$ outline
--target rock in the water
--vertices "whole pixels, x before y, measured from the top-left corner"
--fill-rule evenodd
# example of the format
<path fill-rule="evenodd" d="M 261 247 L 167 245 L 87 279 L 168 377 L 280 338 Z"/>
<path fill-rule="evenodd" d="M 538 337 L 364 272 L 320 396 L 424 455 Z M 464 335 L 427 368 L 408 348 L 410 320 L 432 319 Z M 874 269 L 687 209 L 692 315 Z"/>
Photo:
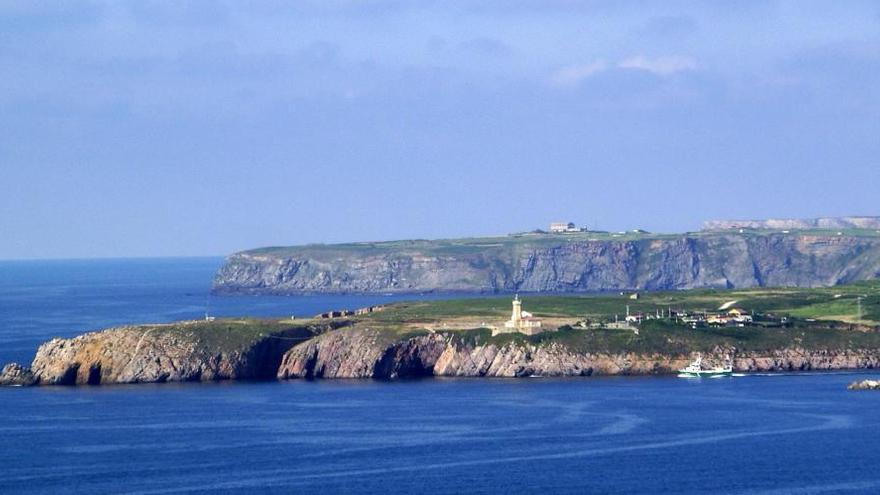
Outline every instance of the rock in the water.
<path fill-rule="evenodd" d="M 851 383 L 848 387 L 848 389 L 853 390 L 880 390 L 880 380 L 875 380 L 867 379 L 865 380 L 859 381 Z"/>
<path fill-rule="evenodd" d="M 24 367 L 17 363 L 8 363 L 0 372 L 0 386 L 29 386 L 37 384 L 37 380 L 30 368 Z"/>

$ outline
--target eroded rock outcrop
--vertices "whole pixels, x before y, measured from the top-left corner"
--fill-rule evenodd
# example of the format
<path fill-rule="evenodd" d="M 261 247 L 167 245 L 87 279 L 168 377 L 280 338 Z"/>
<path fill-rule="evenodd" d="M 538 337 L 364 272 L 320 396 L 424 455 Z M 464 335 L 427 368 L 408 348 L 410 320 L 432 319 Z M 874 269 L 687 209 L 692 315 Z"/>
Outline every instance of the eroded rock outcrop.
<path fill-rule="evenodd" d="M 396 342 L 386 343 L 378 332 L 341 330 L 329 333 L 292 348 L 285 354 L 278 375 L 279 379 L 298 378 L 390 378 L 411 376 L 487 377 L 626 375 L 668 374 L 686 366 L 693 357 L 690 353 L 672 355 L 628 353 L 576 352 L 558 343 L 538 344 L 511 342 L 503 345 L 489 344 L 481 345 L 467 344 L 455 335 L 438 333 L 407 338 Z M 762 352 L 740 352 L 733 346 L 717 347 L 703 355 L 707 362 L 722 362 L 732 355 L 734 371 L 778 371 L 880 368 L 880 350 L 811 350 L 791 348 Z"/>
<path fill-rule="evenodd" d="M 236 380 L 257 380 L 274 378 L 283 355 L 291 347 L 323 331 L 346 324 L 338 322 L 317 326 L 292 326 L 288 328 L 270 328 L 242 323 L 214 323 L 186 322 L 181 324 L 123 327 L 88 333 L 71 339 L 56 338 L 40 346 L 28 372 L 36 384 L 55 385 Z M 4 369 L 4 377 L 27 376 L 20 368 Z"/>
<path fill-rule="evenodd" d="M 434 375 L 433 367 L 440 356 L 448 347 L 448 338 L 440 333 L 410 338 L 395 342 L 388 342 L 388 338 L 380 332 L 366 329 L 331 332 L 297 346 L 286 353 L 281 362 L 277 375 L 279 379 L 298 378 L 388 378 L 430 376 Z"/>
<path fill-rule="evenodd" d="M 744 372 L 767 371 L 799 371 L 822 370 L 861 369 L 872 369 L 880 367 L 880 350 L 863 349 L 857 350 L 809 350 L 797 347 L 761 353 L 746 353 L 736 356 L 733 362 L 734 370 Z"/>
<path fill-rule="evenodd" d="M 537 375 L 548 376 L 629 375 L 668 374 L 686 366 L 693 358 L 692 354 L 676 355 L 624 353 L 574 353 L 557 344 L 542 346 L 509 344 L 499 350 L 492 345 L 472 348 L 465 347 L 451 348 L 435 366 L 437 376 L 502 376 L 507 377 Z M 761 371 L 769 372 L 782 371 L 875 368 L 880 366 L 880 350 L 844 351 L 785 349 L 766 353 L 750 352 L 739 353 L 735 348 L 723 348 L 704 354 L 704 359 L 708 362 L 722 363 L 728 356 L 733 355 L 733 367 L 736 372 Z"/>
<path fill-rule="evenodd" d="M 684 356 L 641 355 L 629 353 L 575 353 L 556 343 L 545 345 L 515 344 L 511 343 L 500 347 L 489 345 L 472 347 L 460 345 L 449 346 L 435 365 L 436 376 L 456 376 L 460 377 L 479 376 L 498 377 L 553 376 L 630 375 L 659 374 L 670 373 L 687 364 L 689 358 Z"/>
<path fill-rule="evenodd" d="M 0 386 L 30 386 L 36 384 L 37 380 L 31 370 L 17 363 L 10 363 L 5 365 L 0 373 Z"/>

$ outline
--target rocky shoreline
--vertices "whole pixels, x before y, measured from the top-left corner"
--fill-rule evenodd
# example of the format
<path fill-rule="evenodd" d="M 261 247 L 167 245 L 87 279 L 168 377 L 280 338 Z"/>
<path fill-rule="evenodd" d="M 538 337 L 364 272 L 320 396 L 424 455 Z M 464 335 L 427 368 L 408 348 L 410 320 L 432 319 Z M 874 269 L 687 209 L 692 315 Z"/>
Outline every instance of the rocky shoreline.
<path fill-rule="evenodd" d="M 409 338 L 386 346 L 376 345 L 378 335 L 369 331 L 332 332 L 295 347 L 286 353 L 278 372 L 278 379 L 303 378 L 376 378 L 385 379 L 424 376 L 468 377 L 586 376 L 599 375 L 644 375 L 671 374 L 684 367 L 693 359 L 692 353 L 669 355 L 655 353 L 647 354 L 629 353 L 575 352 L 558 343 L 543 345 L 512 343 L 502 345 L 466 345 L 456 335 L 439 333 Z M 860 369 L 880 368 L 880 349 L 852 350 L 811 350 L 795 347 L 764 352 L 739 352 L 733 347 L 719 347 L 702 355 L 707 362 L 720 362 L 732 356 L 734 372 L 751 372 Z"/>
<path fill-rule="evenodd" d="M 30 368 L 13 363 L 4 367 L 0 376 L 0 385 L 83 385 L 238 380 L 335 379 L 344 378 L 389 379 L 420 377 L 496 377 L 626 375 L 655 375 L 670 374 L 687 365 L 694 355 L 690 350 L 672 354 L 621 352 L 617 353 L 576 351 L 556 342 L 538 344 L 519 342 L 477 344 L 463 339 L 454 332 L 440 332 L 394 338 L 380 331 L 347 326 L 343 321 L 319 326 L 293 327 L 273 333 L 261 332 L 244 344 L 205 342 L 192 333 L 158 327 L 123 327 L 85 334 L 71 339 L 54 339 L 41 345 Z M 731 356 L 734 370 L 740 372 L 869 369 L 880 368 L 880 349 L 812 349 L 789 347 L 764 351 L 740 351 L 734 346 L 720 346 L 702 354 L 706 362 L 721 361 Z"/>
<path fill-rule="evenodd" d="M 307 325 L 283 325 L 265 326 L 246 324 L 214 324 L 202 322 L 182 322 L 171 325 L 129 326 L 88 333 L 69 339 L 54 338 L 40 346 L 29 368 L 15 363 L 7 364 L 0 374 L 0 385 L 93 385 L 117 383 L 146 383 L 275 379 L 277 364 L 290 348 L 319 334 L 346 325 L 344 321 Z"/>

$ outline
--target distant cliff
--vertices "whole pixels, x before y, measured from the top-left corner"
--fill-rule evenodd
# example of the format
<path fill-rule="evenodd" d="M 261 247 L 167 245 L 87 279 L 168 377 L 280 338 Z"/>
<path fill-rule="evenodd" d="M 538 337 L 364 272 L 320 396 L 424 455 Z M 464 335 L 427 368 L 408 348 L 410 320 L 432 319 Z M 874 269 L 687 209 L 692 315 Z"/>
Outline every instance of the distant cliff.
<path fill-rule="evenodd" d="M 625 289 L 741 288 L 763 286 L 827 286 L 880 277 L 880 234 L 868 229 L 854 233 L 804 232 L 704 232 L 676 235 L 576 233 L 555 235 L 543 234 L 476 239 L 320 245 L 282 248 L 267 248 L 231 254 L 214 279 L 214 291 L 218 293 L 251 293 L 294 294 L 299 293 L 472 292 L 578 292 Z"/>
<path fill-rule="evenodd" d="M 880 217 L 874 216 L 850 216 L 846 217 L 824 217 L 808 219 L 778 219 L 756 220 L 713 220 L 704 222 L 704 229 L 709 230 L 744 229 L 783 229 L 787 230 L 804 229 L 880 229 Z"/>

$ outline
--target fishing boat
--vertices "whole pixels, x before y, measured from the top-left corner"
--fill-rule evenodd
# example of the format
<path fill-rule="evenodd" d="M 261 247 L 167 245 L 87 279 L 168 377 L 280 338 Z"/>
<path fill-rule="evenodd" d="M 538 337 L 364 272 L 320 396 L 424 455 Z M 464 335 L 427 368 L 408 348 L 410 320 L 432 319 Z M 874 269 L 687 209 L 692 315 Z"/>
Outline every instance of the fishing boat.
<path fill-rule="evenodd" d="M 733 374 L 732 365 L 729 360 L 725 365 L 707 369 L 703 369 L 702 361 L 702 357 L 698 355 L 697 358 L 686 367 L 678 370 L 679 374 L 678 377 L 711 377 L 730 376 Z"/>

